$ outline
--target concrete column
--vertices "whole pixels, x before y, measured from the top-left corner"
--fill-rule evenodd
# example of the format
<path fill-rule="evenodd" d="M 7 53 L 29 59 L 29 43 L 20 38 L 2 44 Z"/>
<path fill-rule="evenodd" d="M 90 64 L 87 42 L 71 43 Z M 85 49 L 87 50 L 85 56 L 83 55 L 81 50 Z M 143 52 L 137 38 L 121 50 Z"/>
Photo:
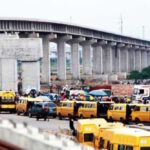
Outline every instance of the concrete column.
<path fill-rule="evenodd" d="M 66 59 L 65 46 L 65 42 L 60 40 L 59 40 L 57 44 L 58 53 L 57 62 L 57 72 L 58 78 L 62 80 L 66 80 Z"/>
<path fill-rule="evenodd" d="M 73 79 L 79 79 L 80 77 L 80 69 L 79 54 L 79 43 L 72 43 L 71 46 L 71 65 L 72 75 Z"/>
<path fill-rule="evenodd" d="M 91 59 L 91 45 L 87 44 L 88 45 L 84 45 L 83 48 L 83 74 L 86 75 L 92 75 L 92 66 L 91 62 L 92 64 Z"/>
<path fill-rule="evenodd" d="M 18 79 L 17 76 L 18 78 L 17 71 L 17 61 L 16 59 L 6 58 L 2 58 L 4 59 L 0 59 L 0 90 L 12 90 L 17 92 L 18 91 L 17 86 Z"/>
<path fill-rule="evenodd" d="M 121 59 L 120 64 L 121 62 L 121 69 L 120 67 L 121 70 L 119 71 L 123 72 L 127 72 L 127 52 L 128 52 L 126 48 L 127 47 L 123 47 L 122 49 L 121 47 Z"/>
<path fill-rule="evenodd" d="M 147 53 L 147 65 L 150 66 L 150 50 L 148 50 Z"/>
<path fill-rule="evenodd" d="M 85 39 L 84 37 L 77 37 L 79 38 L 74 38 L 71 40 L 67 42 L 71 45 L 71 70 L 73 79 L 79 79 L 80 77 L 80 64 L 79 49 L 79 43 L 86 40 Z"/>
<path fill-rule="evenodd" d="M 142 51 L 141 49 L 141 69 L 145 68 L 146 66 L 147 68 L 147 52 L 144 47 L 141 47 Z"/>
<path fill-rule="evenodd" d="M 40 89 L 40 63 L 39 61 L 35 61 L 31 62 L 27 61 L 29 62 L 22 62 L 22 84 L 23 88 L 22 86 L 23 91 L 26 91 L 28 89 L 34 88 L 39 91 Z"/>
<path fill-rule="evenodd" d="M 135 51 L 135 70 L 141 71 L 141 51 L 138 47 Z"/>
<path fill-rule="evenodd" d="M 50 37 L 46 36 L 42 38 L 43 44 L 43 55 L 42 62 L 42 66 L 41 70 L 42 68 L 41 72 L 42 70 L 41 75 L 42 75 L 41 78 L 41 82 L 44 83 L 49 83 L 50 81 L 50 74 L 51 76 L 50 69 L 50 57 L 49 42 L 49 38 Z"/>
<path fill-rule="evenodd" d="M 101 74 L 102 72 L 102 46 L 100 45 L 95 45 L 93 48 L 93 73 L 96 74 Z"/>
<path fill-rule="evenodd" d="M 91 52 L 91 45 L 97 42 L 97 40 L 93 39 L 89 39 L 91 40 L 88 40 L 84 42 L 81 43 L 81 44 L 83 48 L 83 54 L 82 57 L 83 55 L 82 61 L 83 59 L 83 75 L 92 75 L 92 67 Z"/>
<path fill-rule="evenodd" d="M 135 50 L 133 46 L 132 48 L 130 48 L 128 53 L 129 63 L 129 72 L 133 71 L 134 69 L 135 71 Z"/>
<path fill-rule="evenodd" d="M 115 60 L 116 60 L 115 63 L 116 61 L 115 67 L 116 65 L 116 70 L 115 68 L 116 73 L 120 73 L 122 69 L 122 59 L 121 61 L 122 57 L 121 52 L 122 54 L 122 48 L 126 45 L 121 43 L 119 44 L 117 44 L 116 48 L 116 52 L 115 57 L 116 55 Z"/>

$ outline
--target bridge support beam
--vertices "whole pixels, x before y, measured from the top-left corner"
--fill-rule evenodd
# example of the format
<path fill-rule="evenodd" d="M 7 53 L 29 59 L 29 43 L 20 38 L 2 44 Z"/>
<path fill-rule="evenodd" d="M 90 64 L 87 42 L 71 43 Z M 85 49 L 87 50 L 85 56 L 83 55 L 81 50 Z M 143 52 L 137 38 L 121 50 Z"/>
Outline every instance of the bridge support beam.
<path fill-rule="evenodd" d="M 91 45 L 97 42 L 97 40 L 93 39 L 89 39 L 91 40 L 88 40 L 82 43 L 83 50 L 83 54 L 82 57 L 83 55 L 82 61 L 83 59 L 83 75 L 92 75 L 92 67 L 91 52 Z"/>
<path fill-rule="evenodd" d="M 141 51 L 138 46 L 135 51 L 135 70 L 141 71 Z"/>
<path fill-rule="evenodd" d="M 147 65 L 150 66 L 150 50 L 148 50 L 147 53 Z"/>
<path fill-rule="evenodd" d="M 102 72 L 102 46 L 100 45 L 94 45 L 93 48 L 93 73 L 96 74 L 101 74 Z"/>
<path fill-rule="evenodd" d="M 146 66 L 147 68 L 147 52 L 145 48 L 146 47 L 141 47 L 142 51 L 141 49 L 141 69 L 145 68 Z"/>
<path fill-rule="evenodd" d="M 66 36 L 59 37 L 57 41 L 58 56 L 57 61 L 58 59 L 57 64 L 57 75 L 60 80 L 66 80 L 66 57 L 65 48 L 65 44 L 68 40 L 72 39 L 72 36 L 68 35 L 64 35 Z"/>
<path fill-rule="evenodd" d="M 40 89 L 40 63 L 39 61 L 25 62 L 23 60 L 22 65 L 22 82 L 23 88 L 22 86 L 23 91 L 26 91 L 28 89 L 34 88 L 39 91 Z"/>
<path fill-rule="evenodd" d="M 9 90 L 16 91 L 18 90 L 17 87 L 18 78 L 16 77 L 18 77 L 17 72 L 17 61 L 16 59 L 8 58 L 4 58 L 0 59 L 0 90 Z"/>
<path fill-rule="evenodd" d="M 79 79 L 80 77 L 80 65 L 79 50 L 79 43 L 86 40 L 85 39 L 84 37 L 80 37 L 78 38 L 74 38 L 74 39 L 70 41 L 71 47 L 71 66 L 72 78 L 75 79 Z"/>

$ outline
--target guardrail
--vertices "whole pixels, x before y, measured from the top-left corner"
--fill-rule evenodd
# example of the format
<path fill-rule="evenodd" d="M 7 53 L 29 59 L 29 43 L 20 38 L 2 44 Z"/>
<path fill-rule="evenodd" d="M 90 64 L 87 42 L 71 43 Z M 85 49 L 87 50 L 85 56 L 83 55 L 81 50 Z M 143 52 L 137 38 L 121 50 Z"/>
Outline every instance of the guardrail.
<path fill-rule="evenodd" d="M 3 150 L 27 150 L 51 150 L 49 149 L 58 150 L 93 150 L 93 148 L 84 146 L 71 140 L 66 137 L 50 134 L 50 135 L 46 133 L 41 133 L 38 128 L 33 127 L 28 125 L 25 123 L 16 123 L 10 120 L 0 120 L 0 149 Z"/>

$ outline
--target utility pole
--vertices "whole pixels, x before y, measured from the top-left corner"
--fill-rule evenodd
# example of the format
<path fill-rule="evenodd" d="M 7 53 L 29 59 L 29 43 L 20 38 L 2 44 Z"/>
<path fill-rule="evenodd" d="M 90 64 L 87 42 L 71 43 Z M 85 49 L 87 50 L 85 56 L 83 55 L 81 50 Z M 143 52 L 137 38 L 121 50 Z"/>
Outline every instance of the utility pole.
<path fill-rule="evenodd" d="M 120 19 L 120 33 L 123 34 L 123 19 L 121 14 Z"/>
<path fill-rule="evenodd" d="M 70 25 L 72 22 L 72 16 L 70 16 Z"/>
<path fill-rule="evenodd" d="M 145 26 L 143 24 L 142 29 L 142 36 L 144 40 L 145 37 Z"/>

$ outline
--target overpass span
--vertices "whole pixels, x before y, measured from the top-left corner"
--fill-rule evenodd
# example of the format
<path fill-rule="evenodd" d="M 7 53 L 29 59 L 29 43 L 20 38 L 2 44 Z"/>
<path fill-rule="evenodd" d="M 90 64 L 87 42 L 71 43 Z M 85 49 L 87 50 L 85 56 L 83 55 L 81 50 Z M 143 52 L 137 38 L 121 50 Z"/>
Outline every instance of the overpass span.
<path fill-rule="evenodd" d="M 49 42 L 53 41 L 57 43 L 58 57 L 57 70 L 58 74 L 57 75 L 59 79 L 64 80 L 66 79 L 66 72 L 65 49 L 65 44 L 68 43 L 71 45 L 71 57 L 72 73 L 73 79 L 80 79 L 79 50 L 79 45 L 81 45 L 83 49 L 83 75 L 87 75 L 91 76 L 93 75 L 110 74 L 116 74 L 127 73 L 133 70 L 137 70 L 141 71 L 141 69 L 150 65 L 150 41 L 136 38 L 123 35 L 121 35 L 87 27 L 57 22 L 40 20 L 29 19 L 7 18 L 0 18 L 0 32 L 6 32 L 10 33 L 17 32 L 19 33 L 20 37 L 30 37 L 34 38 L 38 37 L 42 38 L 43 42 L 42 80 L 45 84 L 50 82 L 50 77 Z M 91 60 L 91 47 L 93 50 L 93 63 Z"/>

